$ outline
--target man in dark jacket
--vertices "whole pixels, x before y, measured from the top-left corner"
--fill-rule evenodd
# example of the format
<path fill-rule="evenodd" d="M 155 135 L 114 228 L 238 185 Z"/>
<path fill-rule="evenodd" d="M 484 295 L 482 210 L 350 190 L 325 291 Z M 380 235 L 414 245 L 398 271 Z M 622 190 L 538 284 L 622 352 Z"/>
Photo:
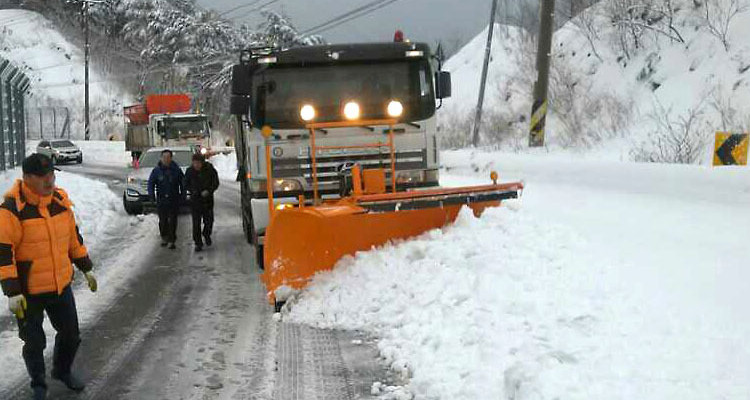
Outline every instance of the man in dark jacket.
<path fill-rule="evenodd" d="M 196 251 L 202 251 L 204 238 L 206 245 L 211 246 L 212 242 L 211 237 L 214 218 L 213 208 L 214 202 L 214 192 L 219 188 L 219 181 L 218 174 L 213 165 L 206 161 L 202 154 L 195 154 L 192 159 L 192 165 L 187 170 L 185 176 L 185 187 L 188 193 L 190 193 L 193 225 L 193 236 Z M 201 220 L 203 224 L 203 229 L 201 229 Z"/>
<path fill-rule="evenodd" d="M 153 169 L 148 181 L 148 190 L 149 196 L 157 205 L 159 220 L 159 228 L 162 241 L 162 247 L 169 245 L 170 250 L 175 248 L 177 224 L 180 202 L 184 195 L 184 190 L 183 185 L 184 175 L 181 169 L 172 159 L 173 153 L 169 150 L 164 150 L 161 154 L 161 160 L 157 166 Z"/>

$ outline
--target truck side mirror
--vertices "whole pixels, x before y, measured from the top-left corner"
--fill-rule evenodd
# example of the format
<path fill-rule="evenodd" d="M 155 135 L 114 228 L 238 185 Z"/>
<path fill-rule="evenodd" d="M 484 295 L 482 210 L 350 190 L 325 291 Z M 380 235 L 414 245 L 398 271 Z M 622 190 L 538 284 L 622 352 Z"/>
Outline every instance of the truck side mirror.
<path fill-rule="evenodd" d="M 250 96 L 252 93 L 252 70 L 250 65 L 240 64 L 232 66 L 232 74 L 231 93 L 234 95 L 239 95 Z"/>
<path fill-rule="evenodd" d="M 451 76 L 450 72 L 444 71 L 439 71 L 435 74 L 436 90 L 436 99 L 443 99 L 451 97 L 451 91 L 452 93 L 451 84 Z"/>
<path fill-rule="evenodd" d="M 238 95 L 232 94 L 230 100 L 230 113 L 234 115 L 246 115 L 249 113 L 251 102 L 251 97 L 246 95 Z"/>
<path fill-rule="evenodd" d="M 213 125 L 212 121 L 208 121 L 208 127 L 211 129 L 213 129 Z"/>
<path fill-rule="evenodd" d="M 166 130 L 165 126 L 163 122 L 159 121 L 158 123 L 157 121 L 157 133 L 161 136 L 165 136 L 166 134 Z"/>

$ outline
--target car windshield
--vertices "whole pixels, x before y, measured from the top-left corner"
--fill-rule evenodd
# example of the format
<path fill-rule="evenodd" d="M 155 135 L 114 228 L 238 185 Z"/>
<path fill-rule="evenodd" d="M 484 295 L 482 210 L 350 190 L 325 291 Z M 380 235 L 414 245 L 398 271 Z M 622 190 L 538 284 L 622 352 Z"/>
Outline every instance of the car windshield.
<path fill-rule="evenodd" d="M 208 136 L 208 125 L 205 118 L 169 118 L 164 120 L 164 124 L 165 134 L 167 139 L 178 139 L 188 137 L 203 137 Z"/>
<path fill-rule="evenodd" d="M 433 82 L 429 64 L 422 60 L 340 64 L 334 65 L 307 65 L 303 67 L 283 65 L 261 69 L 254 74 L 254 104 L 252 116 L 255 124 L 259 126 L 267 124 L 275 128 L 301 128 L 304 124 L 300 117 L 300 110 L 303 105 L 312 105 L 316 111 L 315 122 L 341 121 L 343 106 L 352 100 L 360 105 L 362 119 L 376 119 L 387 118 L 386 110 L 390 101 L 397 100 L 403 104 L 404 110 L 403 119 L 413 121 L 429 118 L 434 114 L 435 106 L 432 86 Z"/>
<path fill-rule="evenodd" d="M 64 140 L 60 141 L 55 141 L 51 143 L 52 147 L 55 148 L 61 148 L 74 147 L 74 144 L 71 142 L 67 140 Z"/>
<path fill-rule="evenodd" d="M 139 164 L 141 168 L 152 168 L 157 166 L 161 158 L 161 151 L 150 151 L 143 154 L 139 160 Z M 189 165 L 192 161 L 192 157 L 193 153 L 190 151 L 173 151 L 173 161 L 177 163 L 177 165 L 181 167 L 185 167 Z"/>

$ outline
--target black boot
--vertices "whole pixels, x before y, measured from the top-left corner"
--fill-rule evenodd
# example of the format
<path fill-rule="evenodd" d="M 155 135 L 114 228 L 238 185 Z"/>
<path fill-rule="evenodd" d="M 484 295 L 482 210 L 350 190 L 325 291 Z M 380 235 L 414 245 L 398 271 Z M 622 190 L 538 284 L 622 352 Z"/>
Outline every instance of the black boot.
<path fill-rule="evenodd" d="M 212 240 L 210 236 L 211 235 L 204 235 L 204 238 L 206 245 L 210 247 L 212 244 Z"/>
<path fill-rule="evenodd" d="M 45 400 L 46 398 L 47 388 L 44 386 L 36 386 L 32 387 L 32 399 L 35 400 Z"/>
<path fill-rule="evenodd" d="M 170 243 L 169 248 L 169 249 L 173 250 L 176 249 L 176 245 L 174 242 Z"/>
<path fill-rule="evenodd" d="M 203 246 L 200 244 L 196 244 L 195 247 L 195 251 L 197 252 L 201 252 L 203 250 Z"/>
<path fill-rule="evenodd" d="M 52 374 L 53 379 L 55 379 L 61 382 L 69 389 L 74 391 L 79 392 L 85 389 L 85 384 L 71 373 L 64 374 L 60 374 L 53 371 Z"/>

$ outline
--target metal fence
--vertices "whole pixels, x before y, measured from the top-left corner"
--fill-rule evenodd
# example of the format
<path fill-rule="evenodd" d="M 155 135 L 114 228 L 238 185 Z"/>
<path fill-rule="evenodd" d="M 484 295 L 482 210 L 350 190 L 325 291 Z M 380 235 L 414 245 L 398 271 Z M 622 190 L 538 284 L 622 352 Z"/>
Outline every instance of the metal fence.
<path fill-rule="evenodd" d="M 66 107 L 26 107 L 26 138 L 31 140 L 58 139 L 60 138 L 71 139 L 71 115 L 70 110 Z"/>
<path fill-rule="evenodd" d="M 26 134 L 24 103 L 26 92 L 30 85 L 30 79 L 18 68 L 7 60 L 0 58 L 0 171 L 13 168 L 20 165 L 25 155 L 25 132 Z"/>

